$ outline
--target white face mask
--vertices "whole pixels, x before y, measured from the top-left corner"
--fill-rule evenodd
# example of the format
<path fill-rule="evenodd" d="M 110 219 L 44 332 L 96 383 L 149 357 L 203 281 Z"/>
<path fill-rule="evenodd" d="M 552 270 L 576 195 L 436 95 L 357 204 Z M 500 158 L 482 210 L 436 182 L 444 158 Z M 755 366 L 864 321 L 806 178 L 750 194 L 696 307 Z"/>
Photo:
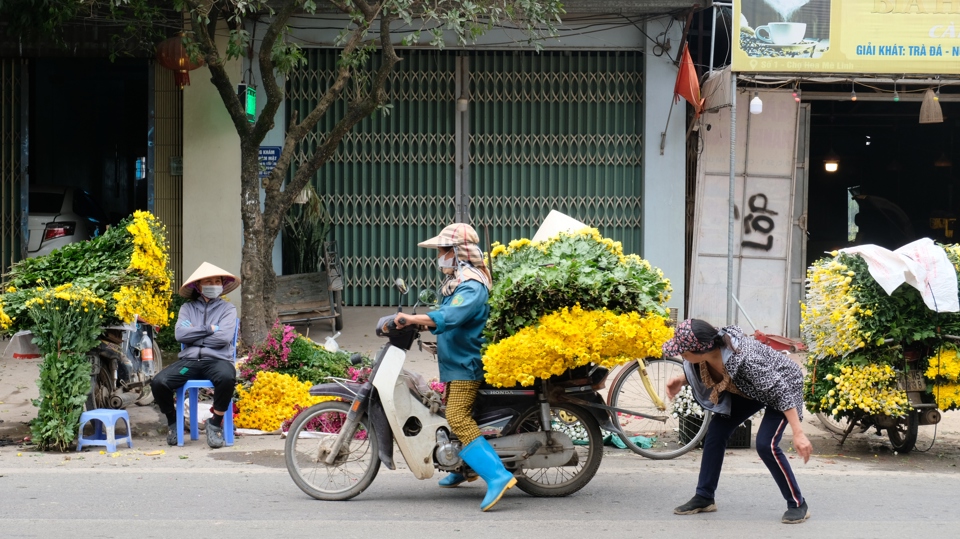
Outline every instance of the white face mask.
<path fill-rule="evenodd" d="M 202 295 L 209 299 L 216 299 L 222 294 L 223 290 L 223 286 L 219 285 L 201 285 L 201 291 Z"/>
<path fill-rule="evenodd" d="M 438 260 L 438 265 L 441 271 L 445 274 L 453 274 L 456 270 L 458 266 L 455 251 L 451 249 L 445 254 L 440 256 Z"/>

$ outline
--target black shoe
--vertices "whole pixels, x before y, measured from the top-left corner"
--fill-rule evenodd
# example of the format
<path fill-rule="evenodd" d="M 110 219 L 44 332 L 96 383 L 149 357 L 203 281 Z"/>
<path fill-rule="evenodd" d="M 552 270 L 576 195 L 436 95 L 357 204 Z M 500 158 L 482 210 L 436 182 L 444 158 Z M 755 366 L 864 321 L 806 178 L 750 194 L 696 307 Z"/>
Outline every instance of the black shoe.
<path fill-rule="evenodd" d="M 209 419 L 206 422 L 206 440 L 210 448 L 220 448 L 224 446 L 223 428 L 213 425 Z"/>
<path fill-rule="evenodd" d="M 178 435 L 176 430 L 177 428 L 176 422 L 172 425 L 168 425 L 168 433 L 166 439 L 168 445 L 173 446 L 178 446 Z"/>
<path fill-rule="evenodd" d="M 674 509 L 674 513 L 678 515 L 689 515 L 704 512 L 713 512 L 717 511 L 717 507 L 713 499 L 704 497 L 699 495 L 696 495 L 686 503 Z"/>
<path fill-rule="evenodd" d="M 810 517 L 810 515 L 806 501 L 804 501 L 799 507 L 793 508 L 789 508 L 784 514 L 782 518 L 782 523 L 793 524 L 801 523 Z"/>

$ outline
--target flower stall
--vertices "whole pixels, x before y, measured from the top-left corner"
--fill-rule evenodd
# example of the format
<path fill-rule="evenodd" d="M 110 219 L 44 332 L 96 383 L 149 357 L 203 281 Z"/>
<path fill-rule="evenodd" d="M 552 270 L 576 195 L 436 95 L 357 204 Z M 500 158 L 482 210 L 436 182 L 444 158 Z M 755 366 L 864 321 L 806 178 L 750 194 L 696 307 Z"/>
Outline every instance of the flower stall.
<path fill-rule="evenodd" d="M 265 340 L 252 346 L 247 357 L 238 363 L 238 384 L 236 389 L 235 416 L 235 427 L 267 432 L 285 431 L 300 412 L 308 407 L 333 398 L 310 396 L 309 389 L 315 384 L 325 382 L 329 376 L 361 382 L 371 374 L 368 367 L 355 367 L 351 365 L 349 352 L 343 351 L 332 352 L 308 338 L 298 334 L 292 326 L 282 324 L 277 320 Z"/>
<path fill-rule="evenodd" d="M 167 265 L 167 243 L 164 226 L 151 213 L 138 211 L 102 235 L 90 240 L 67 245 L 45 256 L 23 260 L 13 265 L 8 275 L 7 287 L 0 298 L 0 332 L 8 334 L 19 332 L 31 347 L 38 349 L 41 357 L 39 387 L 40 397 L 33 402 L 39 408 L 37 417 L 31 424 L 33 442 L 42 449 L 49 448 L 65 449 L 75 437 L 83 405 L 91 388 L 91 363 L 86 356 L 100 344 L 100 337 L 103 326 L 121 325 L 137 316 L 145 323 L 160 327 L 167 325 L 172 315 L 169 310 L 171 295 L 170 272 Z"/>
<path fill-rule="evenodd" d="M 801 333 L 808 349 L 805 394 L 807 408 L 818 415 L 827 429 L 846 436 L 857 426 L 885 429 L 895 449 L 904 452 L 911 450 L 916 442 L 918 426 L 939 422 L 941 411 L 956 409 L 960 403 L 960 365 L 957 361 L 956 335 L 960 335 L 960 316 L 957 303 L 957 273 L 960 268 L 960 245 L 939 245 L 927 239 L 917 241 L 893 252 L 871 245 L 835 251 L 808 267 L 805 300 L 801 306 Z"/>

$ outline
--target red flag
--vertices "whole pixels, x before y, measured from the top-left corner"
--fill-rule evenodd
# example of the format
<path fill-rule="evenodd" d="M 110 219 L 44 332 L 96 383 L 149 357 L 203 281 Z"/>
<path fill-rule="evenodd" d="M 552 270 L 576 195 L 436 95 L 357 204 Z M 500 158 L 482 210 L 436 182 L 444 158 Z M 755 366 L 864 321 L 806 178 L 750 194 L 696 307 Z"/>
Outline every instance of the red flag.
<path fill-rule="evenodd" d="M 685 44 L 682 56 L 674 91 L 676 101 L 679 101 L 679 97 L 683 97 L 687 101 L 694 106 L 696 116 L 699 116 L 703 109 L 703 100 L 701 96 L 697 73 L 688 49 L 688 44 Z"/>

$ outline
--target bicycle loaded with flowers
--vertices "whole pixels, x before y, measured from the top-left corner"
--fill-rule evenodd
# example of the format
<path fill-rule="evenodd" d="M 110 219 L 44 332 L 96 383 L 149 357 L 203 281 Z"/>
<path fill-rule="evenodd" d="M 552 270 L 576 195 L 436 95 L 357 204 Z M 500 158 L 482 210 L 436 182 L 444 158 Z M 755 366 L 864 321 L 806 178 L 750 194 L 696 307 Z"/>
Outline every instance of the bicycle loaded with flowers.
<path fill-rule="evenodd" d="M 807 268 L 806 299 L 801 306 L 801 332 L 808 349 L 805 397 L 807 408 L 816 414 L 827 429 L 842 436 L 841 443 L 854 431 L 864 432 L 874 427 L 878 434 L 885 430 L 894 449 L 900 453 L 912 451 L 916 444 L 919 426 L 936 424 L 941 418 L 941 412 L 960 408 L 960 364 L 957 344 L 960 340 L 960 313 L 956 312 L 957 274 L 960 269 L 960 244 L 936 245 L 930 240 L 919 240 L 892 253 L 872 245 L 860 253 L 857 249 L 834 251 Z M 899 258 L 904 261 L 913 278 L 895 288 L 889 281 L 890 268 L 883 265 Z"/>

